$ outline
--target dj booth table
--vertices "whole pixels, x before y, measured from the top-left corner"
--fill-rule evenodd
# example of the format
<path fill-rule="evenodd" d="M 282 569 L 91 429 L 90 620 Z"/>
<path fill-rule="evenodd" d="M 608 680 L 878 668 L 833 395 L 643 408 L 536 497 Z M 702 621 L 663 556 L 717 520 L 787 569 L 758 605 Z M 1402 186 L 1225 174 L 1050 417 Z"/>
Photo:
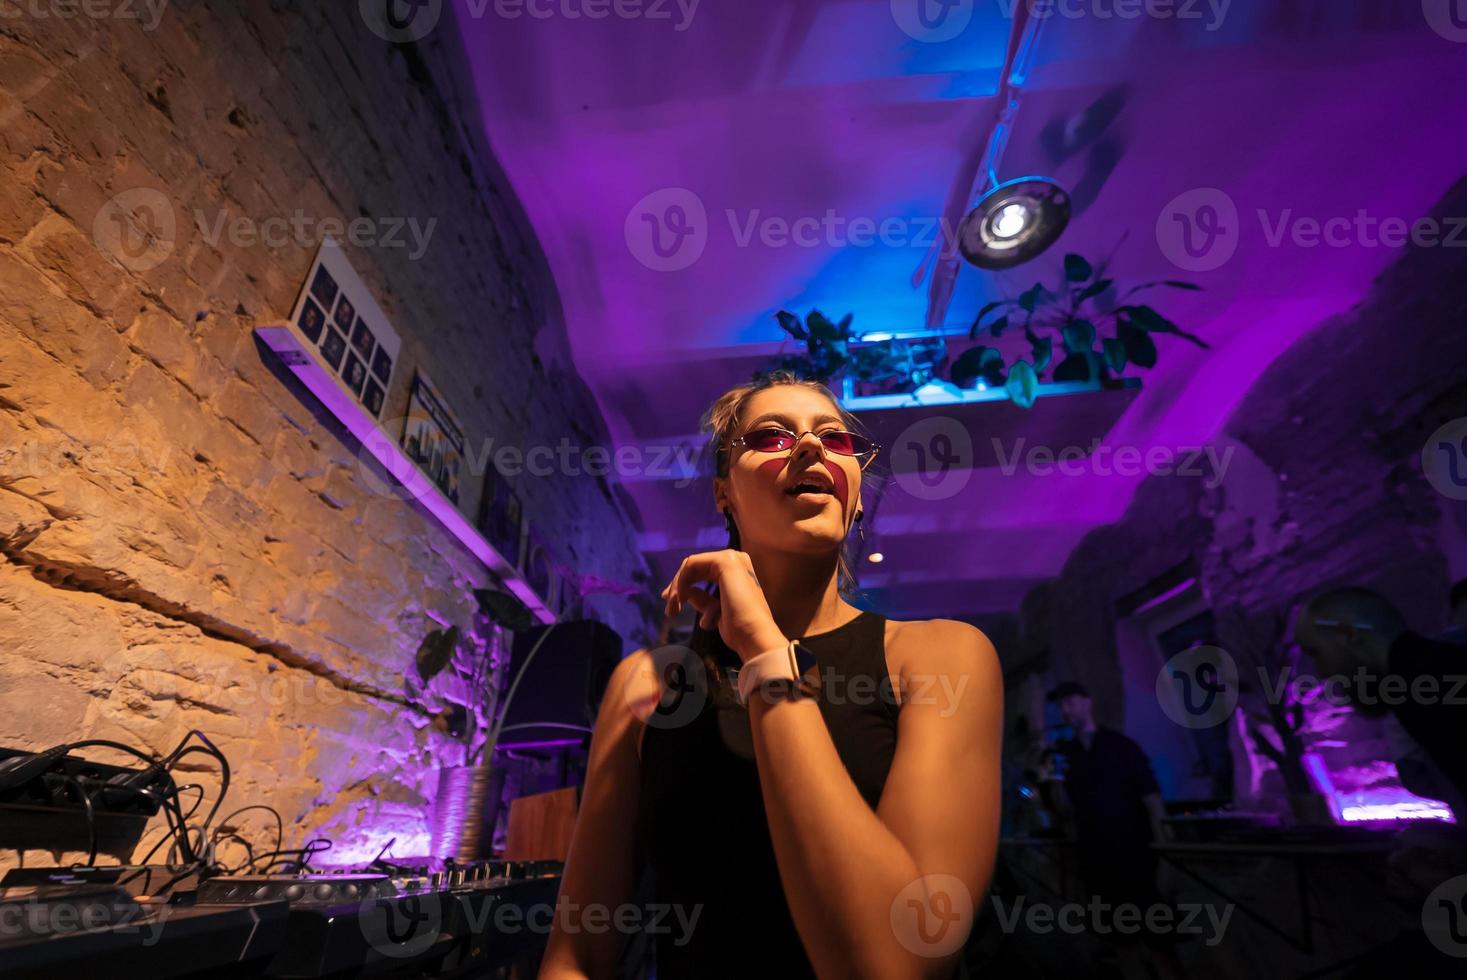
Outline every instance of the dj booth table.
<path fill-rule="evenodd" d="M 358 873 L 225 877 L 211 879 L 163 898 L 132 894 L 116 882 L 81 879 L 15 885 L 11 877 L 0 891 L 0 977 L 46 979 L 97 974 L 112 978 L 265 977 L 280 980 L 361 977 L 491 977 L 544 948 L 552 924 L 560 881 L 559 862 L 482 862 L 429 876 Z"/>

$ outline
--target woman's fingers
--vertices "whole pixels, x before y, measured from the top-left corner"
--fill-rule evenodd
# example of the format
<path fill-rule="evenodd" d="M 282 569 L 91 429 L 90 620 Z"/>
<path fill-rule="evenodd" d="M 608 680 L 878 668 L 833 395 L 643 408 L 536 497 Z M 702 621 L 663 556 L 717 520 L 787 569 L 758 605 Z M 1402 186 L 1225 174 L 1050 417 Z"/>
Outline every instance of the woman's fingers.
<path fill-rule="evenodd" d="M 683 602 L 689 601 L 688 597 L 690 590 L 697 588 L 700 583 L 718 584 L 721 575 L 720 564 L 723 552 L 708 552 L 691 555 L 685 558 L 671 582 L 662 594 L 667 603 L 667 615 L 676 615 Z"/>
<path fill-rule="evenodd" d="M 721 605 L 718 599 L 702 588 L 695 587 L 687 590 L 686 600 L 699 611 L 699 625 L 705 630 L 712 629 L 716 626 L 721 609 Z"/>

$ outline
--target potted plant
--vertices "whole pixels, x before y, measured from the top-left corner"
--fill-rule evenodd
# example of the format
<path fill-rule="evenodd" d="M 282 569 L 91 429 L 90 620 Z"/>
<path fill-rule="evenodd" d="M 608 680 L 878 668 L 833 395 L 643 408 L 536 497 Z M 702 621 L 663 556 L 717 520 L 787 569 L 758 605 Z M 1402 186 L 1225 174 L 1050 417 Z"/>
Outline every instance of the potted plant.
<path fill-rule="evenodd" d="M 854 316 L 848 313 L 838 322 L 832 321 L 819 310 L 812 310 L 803 320 L 789 311 L 781 310 L 775 315 L 781 327 L 791 337 L 805 346 L 803 353 L 778 355 L 769 367 L 790 370 L 801 376 L 831 385 L 848 376 L 857 381 L 874 385 L 896 382 L 898 389 L 909 389 L 930 379 L 935 361 L 945 356 L 945 344 L 937 337 L 939 349 L 934 359 L 933 352 L 896 339 L 865 343 L 851 330 Z"/>
<path fill-rule="evenodd" d="M 931 384 L 969 388 L 979 385 L 1005 390 L 1015 404 L 1029 409 L 1037 398 L 1040 381 L 1085 382 L 1107 387 L 1123 383 L 1119 379 L 1129 364 L 1147 370 L 1156 364 L 1158 353 L 1153 334 L 1171 334 L 1206 349 L 1206 342 L 1183 329 L 1152 307 L 1132 300 L 1138 293 L 1158 287 L 1194 291 L 1201 287 L 1186 281 L 1166 280 L 1138 284 L 1117 295 L 1115 280 L 1078 254 L 1064 257 L 1063 281 L 1053 290 L 1038 282 L 1018 297 L 992 301 L 981 308 L 969 331 L 970 346 L 948 364 L 949 346 L 943 334 L 903 339 L 889 338 L 868 342 L 851 330 L 853 314 L 834 322 L 816 309 L 803 319 L 784 309 L 775 315 L 783 331 L 806 348 L 800 353 L 778 355 L 770 365 L 830 384 L 845 379 L 894 392 L 915 391 Z M 1027 356 L 1013 356 L 1013 344 L 978 342 L 979 335 L 997 341 L 1017 327 L 1028 344 Z"/>
<path fill-rule="evenodd" d="M 1146 370 L 1154 366 L 1158 356 L 1153 334 L 1171 334 L 1205 349 L 1209 346 L 1200 338 L 1182 329 L 1151 306 L 1130 301 L 1135 294 L 1157 287 L 1194 291 L 1201 288 L 1194 283 L 1172 280 L 1141 283 L 1116 296 L 1116 281 L 1105 274 L 1106 262 L 1097 267 L 1077 253 L 1064 256 L 1063 281 L 1053 290 L 1038 282 L 1016 298 L 996 300 L 982 307 L 969 330 L 970 341 L 984 335 L 997 339 L 1018 326 L 1029 346 L 1028 358 L 1008 359 L 1000 348 L 981 343 L 965 351 L 952 363 L 952 378 L 962 387 L 977 379 L 993 387 L 1004 387 L 1015 404 L 1030 408 L 1046 371 L 1054 382 L 1113 383 L 1129 364 Z M 1056 340 L 1065 357 L 1056 359 Z"/>
<path fill-rule="evenodd" d="M 432 631 L 418 649 L 414 672 L 421 683 L 420 692 L 451 668 L 452 683 L 439 683 L 462 697 L 461 701 L 445 694 L 444 707 L 434 718 L 435 728 L 465 745 L 464 763 L 440 768 L 433 814 L 432 856 L 464 863 L 489 857 L 504 782 L 504 770 L 495 764 L 495 749 L 503 730 L 506 711 L 526 670 L 555 626 L 544 631 L 501 696 L 498 682 L 504 662 L 503 631 L 522 632 L 536 626 L 536 619 L 518 599 L 503 590 L 476 590 L 480 610 L 475 616 L 476 636 L 468 637 L 457 627 Z M 410 693 L 415 686 L 409 676 Z"/>

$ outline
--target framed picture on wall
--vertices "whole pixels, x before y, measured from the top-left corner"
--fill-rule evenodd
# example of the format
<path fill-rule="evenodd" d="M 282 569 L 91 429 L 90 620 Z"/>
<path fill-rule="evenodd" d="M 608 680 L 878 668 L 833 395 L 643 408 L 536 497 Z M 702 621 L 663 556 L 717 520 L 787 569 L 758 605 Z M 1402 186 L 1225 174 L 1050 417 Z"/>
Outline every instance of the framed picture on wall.
<path fill-rule="evenodd" d="M 458 505 L 460 498 L 460 475 L 465 444 L 462 427 L 436 390 L 420 372 L 415 374 L 410 393 L 401 442 L 404 451 L 434 482 L 449 500 Z"/>
<path fill-rule="evenodd" d="M 523 564 L 523 517 L 521 504 L 508 479 L 491 464 L 486 471 L 484 484 L 481 492 L 477 528 L 494 549 L 510 564 L 519 569 Z"/>
<path fill-rule="evenodd" d="M 302 346 L 373 419 L 380 419 L 392 383 L 402 344 L 399 337 L 336 241 L 327 235 L 320 246 L 305 279 L 290 318 L 289 328 L 303 341 Z"/>

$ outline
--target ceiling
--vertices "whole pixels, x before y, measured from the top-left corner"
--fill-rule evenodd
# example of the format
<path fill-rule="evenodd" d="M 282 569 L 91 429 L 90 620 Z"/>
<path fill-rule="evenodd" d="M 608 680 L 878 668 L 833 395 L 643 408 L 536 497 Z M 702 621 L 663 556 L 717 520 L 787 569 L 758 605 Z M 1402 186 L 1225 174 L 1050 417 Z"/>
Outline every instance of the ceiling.
<path fill-rule="evenodd" d="M 919 330 L 929 318 L 927 263 L 935 221 L 988 140 L 1014 0 L 963 0 L 950 15 L 968 17 L 960 33 L 940 42 L 903 31 L 910 0 L 713 0 L 615 5 L 588 0 L 539 0 L 541 16 L 499 17 L 485 0 L 454 0 L 489 140 L 538 233 L 561 295 L 573 363 L 599 401 L 617 446 L 686 446 L 706 405 L 780 347 L 775 310 L 852 312 L 861 330 Z M 1106 446 L 1179 449 L 1208 442 L 1265 366 L 1316 324 L 1355 303 L 1396 250 L 1359 240 L 1340 248 L 1275 239 L 1278 226 L 1299 218 L 1420 217 L 1464 170 L 1458 153 L 1441 151 L 1442 135 L 1467 133 L 1467 47 L 1434 31 L 1415 2 L 1327 0 L 1177 2 L 1196 17 L 1116 17 L 1114 0 L 1066 0 L 1074 16 L 1045 17 L 999 178 L 1046 173 L 1071 188 L 1077 213 L 1058 246 L 1026 266 L 995 275 L 962 264 L 942 326 L 963 334 L 982 303 L 1056 277 L 1063 252 L 1105 258 L 1122 282 L 1190 278 L 1205 291 L 1157 295 L 1164 312 L 1212 344 L 1208 352 L 1162 337 L 1160 361 L 1134 396 L 1108 393 L 1041 399 L 1028 417 L 1009 404 L 979 406 L 960 423 L 976 445 L 1011 454 L 1020 437 L 1056 448 L 1103 434 Z M 959 489 L 936 499 L 891 485 L 875 517 L 886 562 L 862 569 L 861 582 L 890 615 L 945 615 L 1014 609 L 1031 585 L 1056 573 L 1084 533 L 1121 515 L 1141 477 L 1042 474 L 981 465 L 967 471 Z M 725 542 L 707 487 L 674 469 L 661 477 L 622 475 L 644 523 L 643 546 L 659 575 L 689 552 Z M 1223 192 L 1239 209 L 1228 261 L 1204 272 L 1178 268 L 1171 201 L 1198 188 Z M 590 9 L 668 10 L 669 19 L 583 16 Z M 649 214 L 671 223 L 681 206 L 686 235 L 663 223 L 658 253 Z M 886 229 L 884 241 L 854 236 L 858 218 Z M 798 240 L 778 223 L 804 221 Z"/>

